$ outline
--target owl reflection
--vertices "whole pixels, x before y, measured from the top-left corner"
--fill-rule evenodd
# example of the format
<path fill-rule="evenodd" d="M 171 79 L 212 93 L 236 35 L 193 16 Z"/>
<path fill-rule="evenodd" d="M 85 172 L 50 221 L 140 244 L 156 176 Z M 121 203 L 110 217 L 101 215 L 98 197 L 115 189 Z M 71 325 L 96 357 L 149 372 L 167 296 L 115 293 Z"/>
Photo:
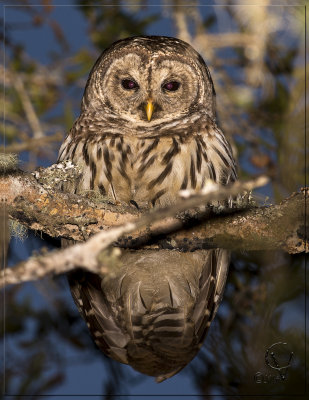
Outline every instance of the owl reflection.
<path fill-rule="evenodd" d="M 77 194 L 90 190 L 100 193 L 112 201 L 125 202 L 141 209 L 171 205 L 176 201 L 180 190 L 186 189 L 201 190 L 209 179 L 222 185 L 236 180 L 235 164 L 230 146 L 216 124 L 215 113 L 215 91 L 209 71 L 201 56 L 188 44 L 178 39 L 158 36 L 131 37 L 117 42 L 101 54 L 90 73 L 83 96 L 80 115 L 62 145 L 59 154 L 59 161 L 70 160 L 81 167 L 82 175 L 78 181 L 63 188 Z M 85 320 L 97 346 L 108 356 L 122 363 L 128 364 L 140 372 L 156 377 L 159 382 L 174 375 L 190 362 L 201 346 L 221 300 L 228 270 L 229 253 L 224 249 L 203 250 L 187 253 L 168 250 L 142 250 L 122 251 L 122 264 L 112 277 L 103 277 L 80 270 L 74 271 L 69 277 L 72 295 L 81 314 Z"/>

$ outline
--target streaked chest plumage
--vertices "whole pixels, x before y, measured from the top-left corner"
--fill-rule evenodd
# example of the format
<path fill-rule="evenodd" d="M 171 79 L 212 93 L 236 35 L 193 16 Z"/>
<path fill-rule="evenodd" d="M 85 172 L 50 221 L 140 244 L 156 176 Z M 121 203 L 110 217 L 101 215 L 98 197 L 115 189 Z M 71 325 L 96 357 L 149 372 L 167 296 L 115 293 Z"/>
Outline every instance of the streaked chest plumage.
<path fill-rule="evenodd" d="M 66 147 L 59 160 L 69 159 L 82 167 L 83 175 L 76 190 L 77 193 L 86 190 L 95 190 L 115 201 L 134 202 L 141 208 L 157 205 L 163 206 L 171 204 L 175 201 L 179 191 L 187 188 L 199 190 L 204 186 L 207 179 L 223 183 L 227 183 L 230 178 L 234 179 L 233 162 L 228 145 L 220 131 L 215 127 L 207 132 L 203 129 L 199 132 L 188 135 L 170 135 L 166 134 L 151 136 L 140 136 L 116 134 L 99 134 L 90 136 L 86 140 L 81 137 L 68 136 L 70 145 Z"/>

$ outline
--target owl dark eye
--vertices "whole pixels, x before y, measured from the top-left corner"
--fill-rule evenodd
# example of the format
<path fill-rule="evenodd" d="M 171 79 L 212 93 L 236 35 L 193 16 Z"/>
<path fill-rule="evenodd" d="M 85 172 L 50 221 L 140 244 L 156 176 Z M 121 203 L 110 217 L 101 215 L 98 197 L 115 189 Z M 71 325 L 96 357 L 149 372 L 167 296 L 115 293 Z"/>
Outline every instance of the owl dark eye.
<path fill-rule="evenodd" d="M 178 90 L 179 86 L 180 88 L 180 83 L 176 81 L 166 82 L 162 87 L 164 87 L 162 88 L 168 91 L 174 91 Z"/>
<path fill-rule="evenodd" d="M 121 81 L 121 84 L 124 89 L 129 90 L 135 89 L 139 88 L 138 84 L 134 81 L 129 79 L 125 79 Z"/>

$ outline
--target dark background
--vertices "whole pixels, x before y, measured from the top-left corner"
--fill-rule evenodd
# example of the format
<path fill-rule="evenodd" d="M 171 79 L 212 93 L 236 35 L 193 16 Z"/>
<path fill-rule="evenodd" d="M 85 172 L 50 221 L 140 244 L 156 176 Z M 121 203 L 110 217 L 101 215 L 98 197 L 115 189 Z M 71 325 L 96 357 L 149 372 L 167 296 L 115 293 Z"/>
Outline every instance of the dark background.
<path fill-rule="evenodd" d="M 271 183 L 254 193 L 258 204 L 276 204 L 305 185 L 305 6 L 282 1 L 279 6 L 264 0 L 253 6 L 251 2 L 190 2 L 175 1 L 165 2 L 121 2 L 117 5 L 106 1 L 20 1 L 3 4 L 2 15 L 3 25 L 1 34 L 5 44 L 0 65 L 3 84 L 0 94 L 5 116 L 0 125 L 6 152 L 18 153 L 21 169 L 30 170 L 55 163 L 61 141 L 79 113 L 79 106 L 87 76 L 94 62 L 102 50 L 118 39 L 141 34 L 176 36 L 191 43 L 203 56 L 211 71 L 217 94 L 217 107 L 219 124 L 231 143 L 238 161 L 240 180 L 264 173 L 271 178 Z M 289 255 L 282 252 L 256 252 L 234 252 L 224 299 L 200 353 L 182 372 L 161 384 L 105 357 L 95 347 L 72 301 L 65 278 L 49 279 L 7 288 L 1 299 L 4 304 L 1 315 L 4 364 L 0 372 L 5 394 L 30 398 L 40 395 L 59 395 L 97 395 L 100 399 L 114 395 L 144 395 L 189 395 L 192 399 L 198 396 L 217 398 L 257 395 L 278 395 L 294 398 L 305 392 L 305 255 Z M 51 249 L 58 245 L 16 224 L 11 224 L 11 239 L 8 264 L 12 266 L 44 247 Z M 276 348 L 283 365 L 290 352 L 294 353 L 285 381 L 281 380 L 277 372 L 266 366 L 264 356 L 268 347 L 277 342 L 288 343 Z"/>

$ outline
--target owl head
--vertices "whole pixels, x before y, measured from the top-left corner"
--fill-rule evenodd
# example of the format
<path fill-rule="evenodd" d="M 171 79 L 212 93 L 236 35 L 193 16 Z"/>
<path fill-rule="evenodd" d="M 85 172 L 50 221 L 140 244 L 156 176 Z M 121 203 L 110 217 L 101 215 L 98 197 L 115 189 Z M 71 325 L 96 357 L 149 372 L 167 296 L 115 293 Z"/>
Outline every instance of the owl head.
<path fill-rule="evenodd" d="M 119 116 L 123 119 L 142 126 L 153 126 L 189 116 L 196 112 L 205 111 L 213 120 L 215 113 L 215 93 L 213 83 L 208 69 L 202 57 L 188 44 L 176 38 L 157 36 L 142 36 L 120 40 L 104 51 L 96 62 L 90 73 L 85 90 L 82 105 L 82 111 L 94 110 L 96 114 L 104 113 L 104 118 Z"/>

